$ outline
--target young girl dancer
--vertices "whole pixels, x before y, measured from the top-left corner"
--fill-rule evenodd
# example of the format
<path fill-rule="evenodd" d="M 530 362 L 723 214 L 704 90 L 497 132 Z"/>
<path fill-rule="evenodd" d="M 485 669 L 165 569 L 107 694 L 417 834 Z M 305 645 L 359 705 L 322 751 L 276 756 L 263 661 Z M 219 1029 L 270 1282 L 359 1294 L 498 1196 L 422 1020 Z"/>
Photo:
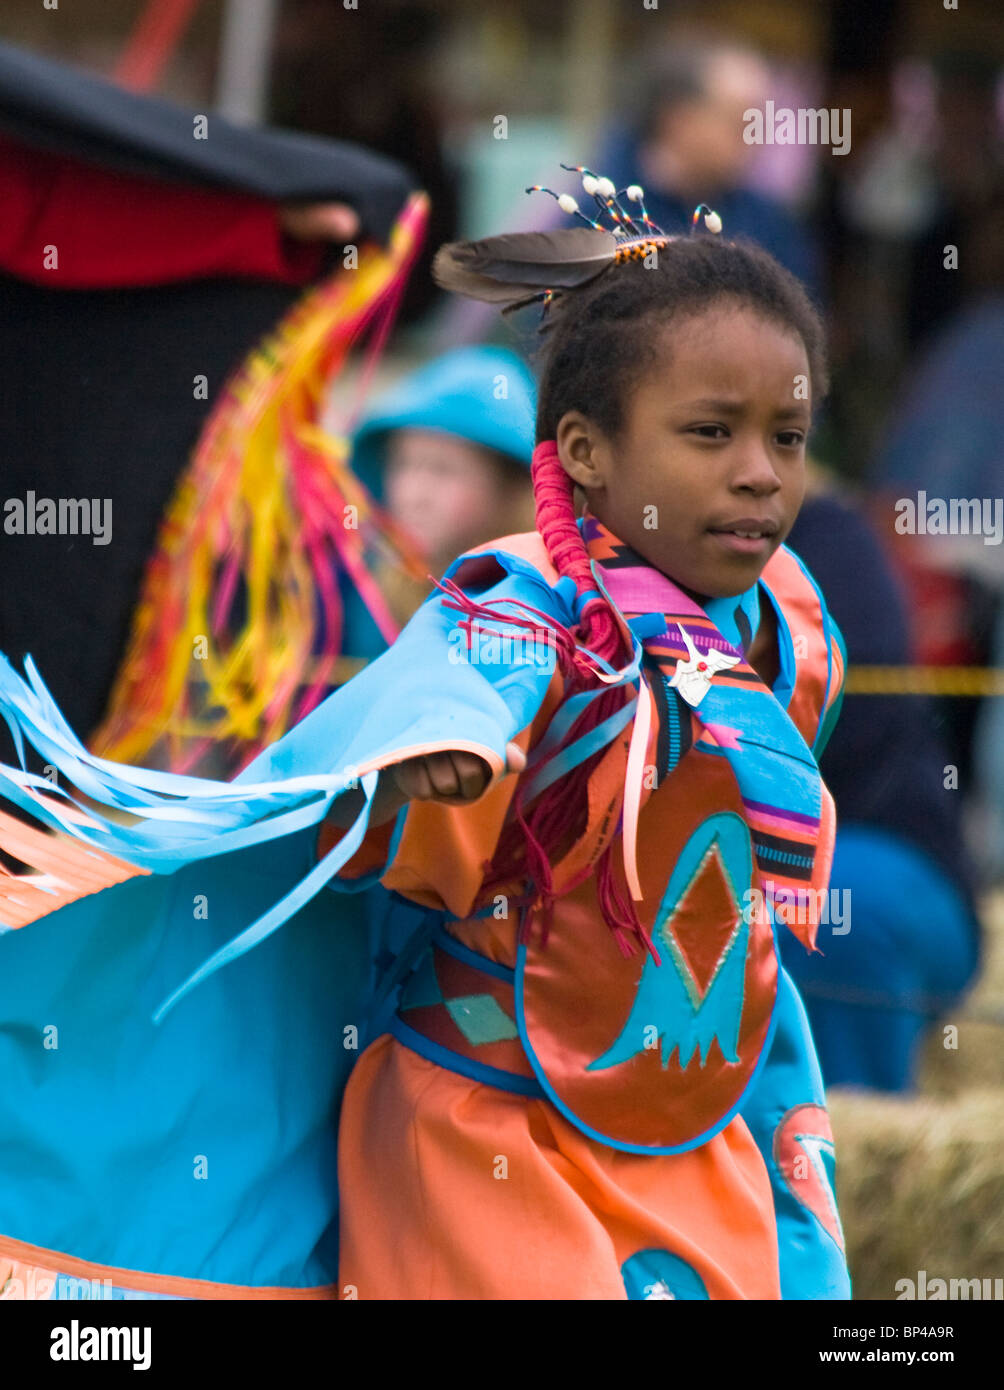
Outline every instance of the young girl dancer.
<path fill-rule="evenodd" d="M 0 766 L 0 792 L 18 813 L 0 813 L 0 924 L 20 930 L 4 936 L 1 1126 L 20 1165 L 0 1194 L 0 1256 L 128 1289 L 195 1297 L 326 1296 L 334 1174 L 317 1125 L 317 1097 L 337 1098 L 357 1040 L 377 1036 L 351 1073 L 339 1136 L 342 1295 L 366 1298 L 841 1298 L 849 1291 L 832 1188 L 832 1144 L 813 1047 L 796 992 L 778 966 L 774 933 L 790 929 L 809 948 L 833 849 L 833 809 L 815 763 L 836 713 L 843 670 L 840 641 L 814 583 L 783 543 L 799 506 L 810 405 L 824 387 L 819 324 L 797 283 L 761 251 L 708 238 L 672 238 L 630 221 L 612 186 L 585 176 L 616 223 L 446 248 L 440 278 L 503 304 L 547 294 L 547 332 L 533 469 L 538 527 L 461 556 L 392 646 L 227 784 L 129 768 L 91 756 L 73 736 L 32 666 L 23 680 L 0 659 L 0 714 L 59 771 L 58 781 Z M 350 900 L 316 894 L 336 873 L 344 890 L 380 883 L 416 905 L 417 926 L 386 981 L 403 985 L 394 1017 L 379 994 L 367 1008 L 366 934 Z M 151 1162 L 170 1174 L 174 1219 L 100 1221 L 109 1172 L 140 1213 Z M 126 1167 L 107 1160 L 127 1121 L 144 1142 Z M 70 1184 L 56 1139 L 70 1125 L 83 1156 Z M 291 998 L 314 1020 L 297 1041 L 279 1026 Z M 220 995 L 216 972 L 258 945 L 234 970 L 244 993 Z M 38 1071 L 52 1025 L 77 1042 Z M 254 1098 L 240 1125 L 218 1099 L 222 1077 L 234 1102 Z M 137 1057 L 151 1103 L 135 1109 Z M 311 863 L 322 819 L 332 846 Z M 211 1037 L 213 1070 L 181 1064 L 204 1055 Z M 219 946 L 167 999 L 163 991 Z M 574 487 L 588 504 L 576 520 Z"/>
<path fill-rule="evenodd" d="M 600 226 L 444 247 L 436 266 L 442 284 L 505 304 L 543 296 L 546 334 L 533 469 L 538 531 L 502 539 L 455 562 L 430 604 L 456 639 L 436 676 L 447 699 L 475 663 L 501 688 L 540 667 L 546 687 L 499 768 L 466 746 L 405 759 L 381 772 L 368 832 L 342 877 L 371 875 L 427 910 L 391 1028 L 363 1053 L 346 1088 L 339 1143 L 342 1296 L 376 1299 L 847 1298 L 848 1287 L 832 1184 L 832 1144 L 811 1037 L 795 990 L 778 965 L 773 933 L 791 928 L 809 949 L 833 846 L 833 808 L 815 763 L 836 713 L 843 672 L 840 641 L 813 580 L 783 543 L 801 503 L 811 407 L 826 387 L 821 326 L 800 285 L 762 250 L 709 236 L 671 237 L 619 221 L 616 235 Z M 323 835 L 351 821 L 346 797 Z M 601 187 L 599 201 L 623 214 L 625 207 Z M 576 521 L 573 489 L 587 502 Z"/>

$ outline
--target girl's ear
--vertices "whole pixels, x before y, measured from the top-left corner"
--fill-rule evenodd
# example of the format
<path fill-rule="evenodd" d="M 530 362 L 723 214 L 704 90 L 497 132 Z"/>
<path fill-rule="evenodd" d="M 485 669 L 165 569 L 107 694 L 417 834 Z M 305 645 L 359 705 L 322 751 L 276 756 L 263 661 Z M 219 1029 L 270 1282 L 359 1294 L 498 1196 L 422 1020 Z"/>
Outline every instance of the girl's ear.
<path fill-rule="evenodd" d="M 601 488 L 606 484 L 604 462 L 606 452 L 600 433 L 584 414 L 576 411 L 569 411 L 560 419 L 556 432 L 556 442 L 559 459 L 565 471 L 574 482 L 588 492 Z"/>

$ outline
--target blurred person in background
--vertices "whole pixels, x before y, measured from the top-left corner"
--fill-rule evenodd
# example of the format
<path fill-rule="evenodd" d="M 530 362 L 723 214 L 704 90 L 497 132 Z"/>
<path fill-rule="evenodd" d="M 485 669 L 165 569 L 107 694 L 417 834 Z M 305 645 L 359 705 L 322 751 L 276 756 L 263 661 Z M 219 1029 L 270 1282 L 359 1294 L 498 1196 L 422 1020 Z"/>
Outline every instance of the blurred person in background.
<path fill-rule="evenodd" d="M 826 257 L 834 324 L 834 376 L 827 457 L 861 482 L 882 443 L 888 412 L 918 351 L 926 351 L 933 339 L 962 308 L 971 291 L 972 243 L 981 237 L 1004 178 L 1004 129 L 998 94 L 1001 75 L 1000 47 L 992 41 L 981 50 L 953 26 L 913 40 L 895 30 L 892 7 L 836 6 L 831 20 L 838 34 L 828 103 L 853 109 L 853 142 L 847 158 L 827 160 L 819 165 L 817 224 Z"/>
<path fill-rule="evenodd" d="M 402 168 L 345 143 L 312 141 L 274 130 L 236 128 L 214 114 L 211 139 L 193 139 L 193 114 L 157 98 L 133 95 L 76 70 L 0 44 L 0 165 L 5 210 L 0 226 L 0 312 L 3 316 L 6 390 L 0 402 L 0 428 L 7 497 L 102 497 L 111 518 L 107 542 L 95 546 L 75 535 L 50 535 L 44 542 L 50 563 L 37 564 L 38 539 L 6 522 L 0 559 L 0 634 L 2 649 L 18 659 L 30 651 L 72 725 L 86 741 L 100 722 L 124 655 L 145 566 L 156 544 L 159 523 L 212 408 L 243 358 L 306 289 L 339 263 L 337 243 L 386 234 L 409 186 Z M 2 729 L 0 752 L 11 748 Z"/>
<path fill-rule="evenodd" d="M 979 282 L 992 273 L 988 262 L 1000 254 L 1002 229 L 1000 215 L 1004 190 L 1004 108 L 1001 103 L 1002 62 L 1000 50 L 994 52 L 948 52 L 933 60 L 930 72 L 935 117 L 922 145 L 931 192 L 930 220 L 910 248 L 909 267 L 908 333 L 911 345 L 923 345 L 967 304 Z M 958 271 L 944 270 L 945 247 L 959 248 Z M 998 292 L 1001 287 L 999 269 L 996 274 Z"/>
<path fill-rule="evenodd" d="M 1004 545 L 991 534 L 899 534 L 895 519 L 899 499 L 973 500 L 998 505 L 1004 492 L 1004 307 L 1004 190 L 998 190 L 960 243 L 958 271 L 942 273 L 954 285 L 960 303 L 914 363 L 898 395 L 872 475 L 876 496 L 873 509 L 909 590 L 919 663 L 1004 666 Z M 1004 740 L 1004 702 L 997 696 L 978 705 L 974 699 L 939 700 L 950 738 L 951 759 L 959 765 L 960 786 L 978 788 L 982 803 L 977 846 L 991 878 L 1004 878 L 1004 768 L 1000 765 Z"/>
<path fill-rule="evenodd" d="M 451 350 L 404 377 L 375 401 L 355 432 L 351 457 L 351 469 L 419 548 L 433 575 L 439 576 L 459 553 L 496 536 L 532 529 L 534 512 L 529 470 L 533 447 L 535 385 L 531 373 L 518 356 L 503 348 L 477 346 Z M 428 592 L 428 582 L 415 583 L 402 573 L 384 573 L 380 577 L 396 619 L 404 623 Z"/>
<path fill-rule="evenodd" d="M 806 1003 L 825 1083 L 903 1092 L 915 1087 L 921 1045 L 933 1022 L 956 1004 L 976 973 L 979 956 L 979 926 L 973 902 L 973 878 L 962 838 L 962 794 L 946 775 L 948 754 L 938 735 L 931 702 L 920 696 L 848 694 L 819 766 L 837 804 L 837 830 L 827 917 L 818 930 L 819 955 L 790 949 L 782 934 L 782 956 Z M 850 665 L 908 665 L 912 658 L 905 598 L 877 537 L 860 510 L 831 487 L 820 470 L 812 472 L 805 502 L 787 542 L 809 565 L 844 636 Z"/>
<path fill-rule="evenodd" d="M 676 43 L 649 61 L 642 82 L 644 97 L 634 123 L 611 133 L 600 166 L 620 188 L 636 181 L 644 186 L 647 209 L 655 222 L 664 228 L 685 229 L 695 206 L 702 201 L 715 208 L 731 236 L 748 237 L 766 249 L 815 293 L 819 291 L 819 269 L 813 240 L 781 201 L 751 185 L 750 164 L 756 148 L 743 140 L 746 110 L 762 107 L 771 93 L 771 71 L 764 60 L 752 50 L 709 41 Z"/>

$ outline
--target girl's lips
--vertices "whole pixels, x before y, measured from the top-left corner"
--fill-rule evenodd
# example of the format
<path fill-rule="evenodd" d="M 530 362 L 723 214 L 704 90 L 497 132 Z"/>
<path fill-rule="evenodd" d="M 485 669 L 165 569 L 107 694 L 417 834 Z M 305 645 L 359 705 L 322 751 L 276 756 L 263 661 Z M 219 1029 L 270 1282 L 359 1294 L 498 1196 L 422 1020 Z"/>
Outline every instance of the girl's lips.
<path fill-rule="evenodd" d="M 769 535 L 751 536 L 745 536 L 739 535 L 732 531 L 708 531 L 709 535 L 727 549 L 742 554 L 759 555 L 772 549 L 773 537 Z"/>

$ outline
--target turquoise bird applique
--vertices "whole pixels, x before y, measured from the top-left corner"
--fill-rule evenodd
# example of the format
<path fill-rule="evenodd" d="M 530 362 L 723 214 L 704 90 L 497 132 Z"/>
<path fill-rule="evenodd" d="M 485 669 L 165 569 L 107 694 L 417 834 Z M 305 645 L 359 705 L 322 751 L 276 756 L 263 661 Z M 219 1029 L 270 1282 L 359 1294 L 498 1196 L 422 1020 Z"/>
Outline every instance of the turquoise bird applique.
<path fill-rule="evenodd" d="M 623 1029 L 609 1050 L 590 1064 L 588 1070 L 611 1068 L 661 1044 L 662 1067 L 667 1067 L 676 1049 L 681 1069 L 686 1070 L 697 1051 L 703 1068 L 713 1041 L 717 1040 L 726 1062 L 739 1063 L 738 1044 L 744 997 L 746 958 L 751 923 L 741 897 L 751 881 L 752 851 L 749 830 L 739 816 L 731 812 L 712 815 L 697 828 L 683 848 L 661 902 L 652 936 L 662 958 L 659 965 L 650 957 L 644 966 L 632 1009 Z"/>

